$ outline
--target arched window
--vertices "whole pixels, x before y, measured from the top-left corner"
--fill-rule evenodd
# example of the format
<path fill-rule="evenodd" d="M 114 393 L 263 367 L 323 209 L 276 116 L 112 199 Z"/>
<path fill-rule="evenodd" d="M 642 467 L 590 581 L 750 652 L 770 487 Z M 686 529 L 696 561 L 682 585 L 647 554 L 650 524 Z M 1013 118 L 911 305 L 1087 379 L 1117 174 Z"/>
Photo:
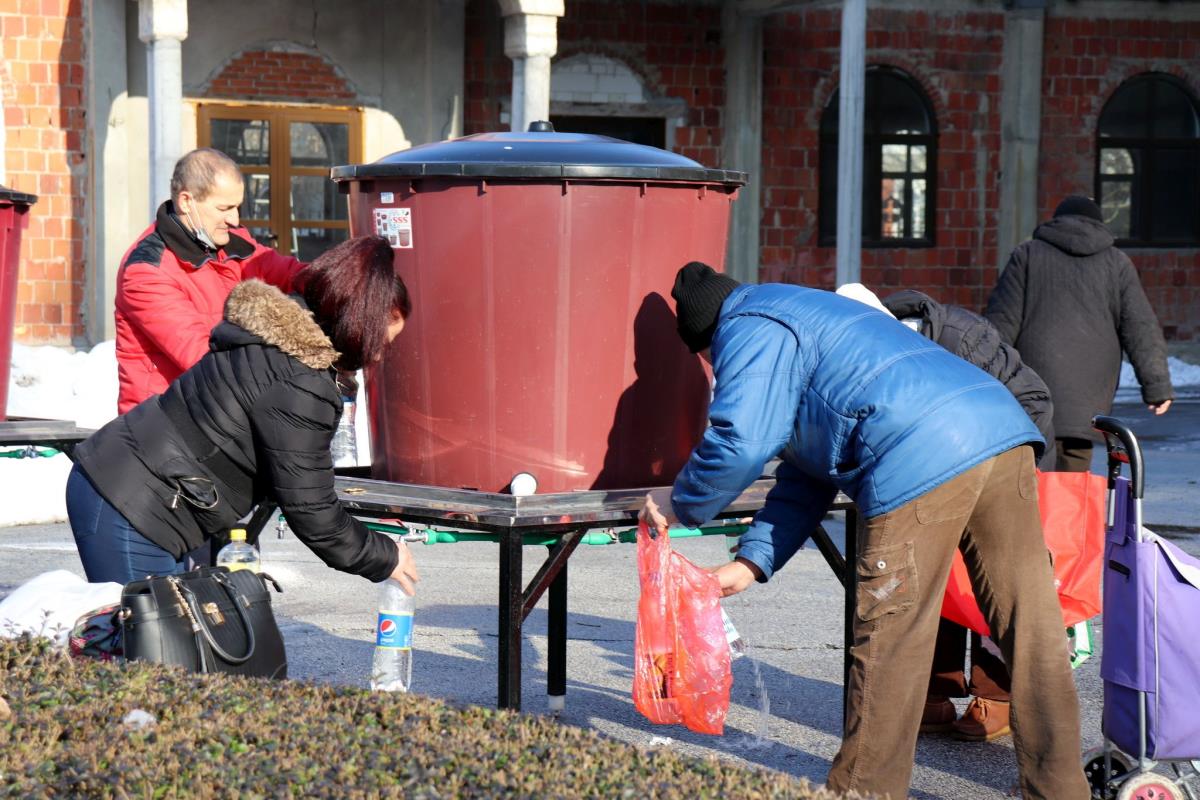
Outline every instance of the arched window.
<path fill-rule="evenodd" d="M 1106 103 L 1099 118 L 1095 193 L 1107 224 L 1121 244 L 1136 246 L 1174 246 L 1200 243 L 1200 116 L 1195 99 L 1182 82 L 1168 74 L 1146 73 L 1124 82 Z"/>
<path fill-rule="evenodd" d="M 936 151 L 936 120 L 931 105 L 919 86 L 910 76 L 896 69 L 872 66 L 866 73 L 863 181 L 863 241 L 865 246 L 932 246 L 934 242 Z M 837 225 L 839 94 L 835 91 L 822 115 L 820 127 L 820 160 L 819 236 L 821 245 L 835 244 Z"/>

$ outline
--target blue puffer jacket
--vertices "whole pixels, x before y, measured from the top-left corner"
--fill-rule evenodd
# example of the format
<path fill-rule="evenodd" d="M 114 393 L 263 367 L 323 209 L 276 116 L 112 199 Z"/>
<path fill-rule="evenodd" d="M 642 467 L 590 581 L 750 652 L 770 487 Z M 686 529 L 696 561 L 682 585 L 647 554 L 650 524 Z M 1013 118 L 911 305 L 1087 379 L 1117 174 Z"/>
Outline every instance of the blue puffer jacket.
<path fill-rule="evenodd" d="M 1010 392 L 987 374 L 876 309 L 829 292 L 788 285 L 769 284 L 737 287 L 723 303 L 711 350 L 716 381 L 708 429 L 673 486 L 672 504 L 679 521 L 694 527 L 713 518 L 759 476 L 768 459 L 781 457 L 776 483 L 750 529 L 741 538 L 739 555 L 755 563 L 767 578 L 786 563 L 816 527 L 839 488 L 854 499 L 861 514 L 868 518 L 890 511 L 993 456 L 1022 444 L 1036 443 L 1040 452 L 1043 439 Z"/>

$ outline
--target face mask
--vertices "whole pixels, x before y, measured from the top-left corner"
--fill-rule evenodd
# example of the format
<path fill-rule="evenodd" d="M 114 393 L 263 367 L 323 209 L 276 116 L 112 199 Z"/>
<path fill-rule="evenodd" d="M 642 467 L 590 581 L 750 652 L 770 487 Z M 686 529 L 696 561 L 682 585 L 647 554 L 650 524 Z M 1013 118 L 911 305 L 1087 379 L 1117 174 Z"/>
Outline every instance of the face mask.
<path fill-rule="evenodd" d="M 185 211 L 188 221 L 191 226 L 194 237 L 204 246 L 214 251 L 219 249 L 208 233 L 193 217 L 190 209 Z"/>

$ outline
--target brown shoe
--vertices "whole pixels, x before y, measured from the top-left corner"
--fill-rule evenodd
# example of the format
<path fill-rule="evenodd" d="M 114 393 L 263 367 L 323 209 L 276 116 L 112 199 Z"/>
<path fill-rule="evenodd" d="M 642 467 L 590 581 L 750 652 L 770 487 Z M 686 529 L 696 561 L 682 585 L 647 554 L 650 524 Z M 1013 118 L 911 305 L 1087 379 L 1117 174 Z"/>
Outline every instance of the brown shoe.
<path fill-rule="evenodd" d="M 919 731 L 923 733 L 944 733 L 950 731 L 957 718 L 957 710 L 951 701 L 945 698 L 936 699 L 928 697 L 925 703 Z"/>
<path fill-rule="evenodd" d="M 958 739 L 966 741 L 990 741 L 1010 733 L 1009 717 L 1010 703 L 976 697 L 969 704 L 962 717 L 952 724 L 954 736 Z"/>

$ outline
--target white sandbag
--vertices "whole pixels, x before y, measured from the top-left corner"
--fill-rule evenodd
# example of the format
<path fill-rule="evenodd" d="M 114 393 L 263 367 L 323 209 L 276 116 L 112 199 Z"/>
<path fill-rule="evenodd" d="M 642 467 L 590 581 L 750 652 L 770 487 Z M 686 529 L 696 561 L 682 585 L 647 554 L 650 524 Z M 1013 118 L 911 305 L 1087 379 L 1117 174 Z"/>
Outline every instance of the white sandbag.
<path fill-rule="evenodd" d="M 55 570 L 38 575 L 22 585 L 0 601 L 0 637 L 13 638 L 28 633 L 52 640 L 56 646 L 65 647 L 71 629 L 81 615 L 100 607 L 120 602 L 122 583 L 88 583 L 82 578 L 66 570 Z"/>

